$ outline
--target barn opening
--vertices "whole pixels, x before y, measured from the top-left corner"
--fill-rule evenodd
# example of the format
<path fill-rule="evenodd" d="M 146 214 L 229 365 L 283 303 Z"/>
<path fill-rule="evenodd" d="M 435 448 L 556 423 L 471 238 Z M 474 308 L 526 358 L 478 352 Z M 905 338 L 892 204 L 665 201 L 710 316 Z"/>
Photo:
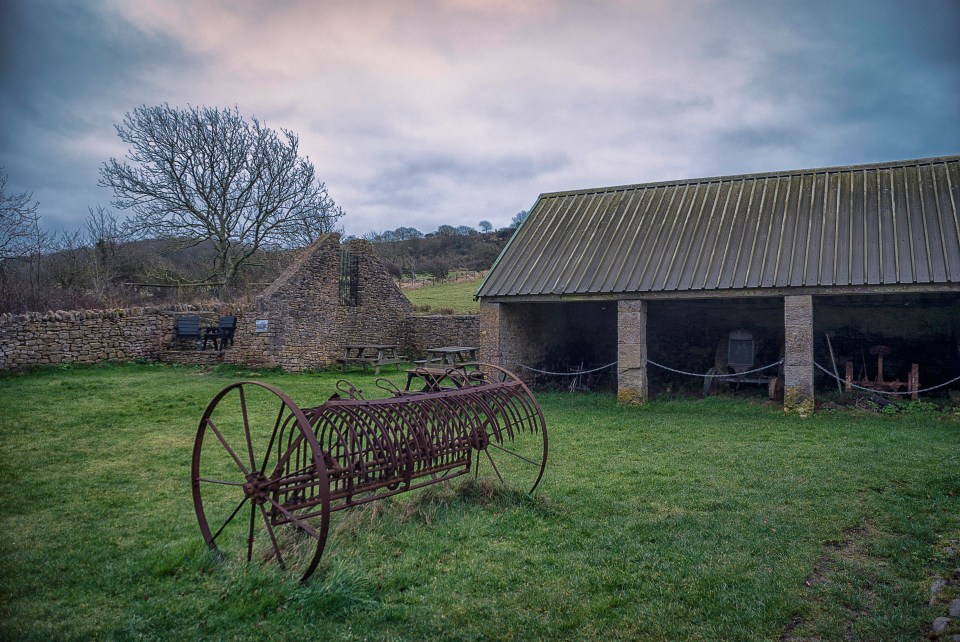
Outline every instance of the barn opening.
<path fill-rule="evenodd" d="M 516 303 L 504 304 L 501 309 L 504 329 L 511 340 L 502 346 L 504 366 L 513 369 L 528 382 L 545 389 L 612 390 L 616 388 L 616 370 L 611 364 L 617 360 L 617 301 L 575 301 L 571 302 Z M 569 373 L 596 371 L 578 376 Z"/>

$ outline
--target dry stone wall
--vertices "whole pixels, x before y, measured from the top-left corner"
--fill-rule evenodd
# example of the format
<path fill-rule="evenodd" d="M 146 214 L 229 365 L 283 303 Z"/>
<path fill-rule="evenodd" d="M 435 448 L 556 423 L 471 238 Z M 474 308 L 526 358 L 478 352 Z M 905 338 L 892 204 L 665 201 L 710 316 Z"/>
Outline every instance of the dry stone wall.
<path fill-rule="evenodd" d="M 424 354 L 427 348 L 449 345 L 456 346 L 480 346 L 479 340 L 480 334 L 480 317 L 476 315 L 431 315 L 429 316 L 412 316 L 407 319 L 406 331 L 403 342 L 403 349 L 406 354 L 419 356 Z M 481 349 L 480 360 L 485 360 L 486 356 Z"/>
<path fill-rule="evenodd" d="M 248 367 L 279 367 L 292 372 L 335 365 L 346 344 L 399 344 L 401 353 L 413 357 L 421 356 L 426 348 L 441 345 L 478 345 L 480 322 L 476 315 L 413 317 L 412 306 L 386 272 L 369 241 L 355 240 L 342 245 L 336 233 L 321 237 L 279 278 L 260 295 L 249 309 L 200 310 L 191 306 L 103 311 L 80 311 L 0 316 L 0 369 L 60 363 L 91 363 L 101 361 L 157 360 L 174 363 L 209 365 L 220 362 Z M 230 314 L 238 316 L 234 344 L 219 354 L 214 351 L 167 351 L 175 318 L 186 313 L 199 315 L 203 325 L 215 325 L 219 316 Z M 353 277 L 351 302 L 341 301 L 341 275 Z M 346 254 L 355 265 L 355 270 L 342 270 L 341 261 Z"/>
<path fill-rule="evenodd" d="M 156 360 L 169 342 L 175 317 L 181 314 L 189 313 L 216 320 L 216 313 L 200 311 L 190 306 L 181 306 L 173 308 L 139 308 L 112 310 L 64 311 L 0 316 L 0 369 L 10 369 L 30 366 L 69 363 L 92 363 L 104 361 Z"/>

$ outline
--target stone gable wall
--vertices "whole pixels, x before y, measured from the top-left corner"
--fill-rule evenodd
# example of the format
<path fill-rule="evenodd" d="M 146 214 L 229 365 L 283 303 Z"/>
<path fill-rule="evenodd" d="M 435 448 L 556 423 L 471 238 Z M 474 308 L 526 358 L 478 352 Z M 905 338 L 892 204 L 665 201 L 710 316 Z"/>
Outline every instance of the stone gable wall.
<path fill-rule="evenodd" d="M 393 343 L 403 345 L 412 306 L 383 268 L 370 242 L 355 239 L 342 246 L 357 260 L 359 281 L 357 305 L 343 305 L 340 301 L 341 244 L 337 235 L 330 234 L 318 240 L 282 275 L 256 299 L 255 309 L 238 321 L 236 350 L 230 349 L 225 356 L 226 362 L 280 367 L 291 372 L 334 365 L 347 344 L 368 343 Z M 267 321 L 268 332 L 256 333 L 256 320 Z"/>

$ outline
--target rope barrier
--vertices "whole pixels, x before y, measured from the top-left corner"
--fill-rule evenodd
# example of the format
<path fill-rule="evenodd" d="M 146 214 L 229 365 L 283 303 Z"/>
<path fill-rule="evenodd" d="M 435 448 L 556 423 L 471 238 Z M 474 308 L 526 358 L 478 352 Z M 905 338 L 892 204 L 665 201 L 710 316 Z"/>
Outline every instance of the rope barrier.
<path fill-rule="evenodd" d="M 536 369 L 526 365 L 518 363 L 515 365 L 530 371 L 553 376 L 577 376 L 600 371 L 610 367 L 616 365 L 617 361 L 611 363 L 591 370 L 580 370 L 572 372 L 567 372 L 563 373 L 559 372 L 552 372 Z"/>
<path fill-rule="evenodd" d="M 860 390 L 873 393 L 887 395 L 903 395 L 918 394 L 932 391 L 946 386 L 960 380 L 960 375 L 953 379 L 938 385 L 915 391 L 907 391 L 903 392 L 897 391 L 883 391 L 865 387 L 850 382 L 849 385 Z M 826 374 L 840 382 L 846 384 L 846 380 L 840 378 L 815 361 L 814 365 Z"/>
<path fill-rule="evenodd" d="M 689 372 L 674 369 L 663 365 L 648 359 L 647 363 L 674 373 L 691 376 L 699 378 L 736 378 L 745 375 L 765 370 L 783 363 L 783 359 L 765 366 L 740 373 L 726 374 L 709 374 Z"/>
<path fill-rule="evenodd" d="M 700 378 L 735 378 L 745 375 L 763 371 L 783 363 L 783 359 L 758 368 L 740 373 L 726 374 L 709 374 L 690 372 L 675 369 L 648 359 L 646 363 L 674 373 Z M 571 372 L 554 372 L 542 370 L 518 363 L 516 365 L 529 371 L 552 376 L 577 376 L 597 372 L 611 367 L 617 364 L 617 360 L 609 364 L 589 370 L 579 370 Z M 900 392 L 875 390 L 851 383 L 852 387 L 872 393 L 896 396 L 914 394 L 910 391 Z M 949 385 L 960 380 L 960 375 L 953 379 L 934 386 L 915 391 L 918 394 L 932 391 Z M 815 361 L 815 366 L 831 377 L 845 385 L 846 381 L 837 376 Z"/>

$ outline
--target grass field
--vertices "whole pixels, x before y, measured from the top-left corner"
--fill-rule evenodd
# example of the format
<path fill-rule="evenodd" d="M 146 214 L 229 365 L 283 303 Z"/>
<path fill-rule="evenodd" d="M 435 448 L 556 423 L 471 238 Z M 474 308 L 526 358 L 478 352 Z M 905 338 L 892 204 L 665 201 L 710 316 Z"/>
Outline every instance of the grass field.
<path fill-rule="evenodd" d="M 434 311 L 442 309 L 452 310 L 456 314 L 475 314 L 479 312 L 479 302 L 472 299 L 483 279 L 440 283 L 415 289 L 404 289 L 403 292 L 415 306 L 428 306 Z"/>
<path fill-rule="evenodd" d="M 332 393 L 340 372 L 304 374 L 131 365 L 53 369 L 0 377 L 0 496 L 6 509 L 0 519 L 0 639 L 611 640 L 919 640 L 939 611 L 927 605 L 930 577 L 954 568 L 942 552 L 949 539 L 960 540 L 960 422 L 954 413 L 881 416 L 855 412 L 823 412 L 806 419 L 785 416 L 778 408 L 740 399 L 658 402 L 642 407 L 618 407 L 610 394 L 539 394 L 550 433 L 550 462 L 536 496 L 456 481 L 341 514 L 317 574 L 304 587 L 274 568 L 218 563 L 205 549 L 194 517 L 190 489 L 190 457 L 197 421 L 208 400 L 226 384 L 249 377 L 274 383 L 303 405 L 319 404 Z M 375 390 L 372 375 L 347 374 L 364 389 Z"/>

